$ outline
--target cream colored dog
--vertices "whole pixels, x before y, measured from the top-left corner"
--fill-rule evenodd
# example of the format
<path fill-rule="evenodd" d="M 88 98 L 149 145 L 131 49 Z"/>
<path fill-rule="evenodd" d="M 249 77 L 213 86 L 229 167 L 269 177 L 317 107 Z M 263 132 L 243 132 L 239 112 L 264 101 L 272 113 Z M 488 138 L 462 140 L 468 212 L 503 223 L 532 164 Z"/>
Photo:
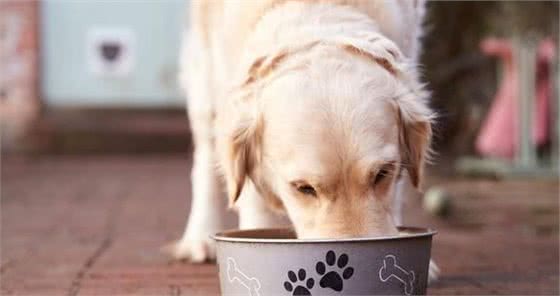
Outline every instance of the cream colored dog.
<path fill-rule="evenodd" d="M 192 176 L 192 208 L 184 236 L 171 249 L 174 256 L 197 262 L 213 258 L 215 254 L 209 235 L 222 230 L 226 207 L 220 191 L 219 172 L 224 175 L 231 206 L 235 203 L 239 212 L 241 228 L 270 227 L 279 226 L 275 212 L 285 212 L 300 238 L 336 238 L 397 234 L 403 194 L 398 194 L 406 174 L 417 188 L 420 184 L 425 157 L 429 149 L 431 134 L 430 122 L 432 114 L 425 103 L 426 96 L 415 70 L 424 3 L 410 0 L 285 1 L 281 0 L 245 1 L 195 1 L 191 7 L 191 26 L 183 52 L 181 83 L 189 94 L 188 108 L 195 146 Z M 220 171 L 214 170 L 218 162 Z"/>

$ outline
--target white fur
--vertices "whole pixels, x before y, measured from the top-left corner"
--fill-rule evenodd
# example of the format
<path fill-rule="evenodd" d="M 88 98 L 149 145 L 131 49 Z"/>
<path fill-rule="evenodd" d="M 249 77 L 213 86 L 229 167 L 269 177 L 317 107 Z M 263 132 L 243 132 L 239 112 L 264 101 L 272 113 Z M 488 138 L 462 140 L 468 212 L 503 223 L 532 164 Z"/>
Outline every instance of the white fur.
<path fill-rule="evenodd" d="M 424 9 L 424 1 L 392 0 L 334 0 L 329 3 L 316 4 L 303 1 L 265 0 L 247 2 L 241 5 L 235 1 L 199 1 L 191 6 L 191 27 L 182 55 L 180 83 L 188 94 L 188 109 L 195 146 L 192 177 L 193 201 L 185 233 L 179 242 L 169 247 L 175 257 L 200 261 L 213 258 L 215 254 L 209 235 L 222 229 L 225 206 L 214 166 L 218 162 L 227 184 L 230 197 L 233 201 L 240 194 L 236 207 L 240 213 L 240 228 L 275 227 L 284 220 L 270 209 L 271 202 L 284 209 L 301 237 L 326 236 L 334 237 L 391 233 L 402 221 L 403 181 L 391 181 L 384 197 L 368 190 L 367 197 L 352 196 L 351 191 L 360 186 L 343 166 L 333 166 L 335 157 L 346 157 L 345 163 L 358 156 L 366 159 L 365 163 L 381 165 L 387 159 L 403 160 L 396 148 L 400 141 L 395 132 L 400 124 L 389 111 L 390 106 L 398 106 L 404 125 L 431 119 L 415 69 L 419 50 L 418 41 Z M 339 179 L 350 182 L 344 192 L 332 195 L 321 202 L 301 199 L 286 182 L 305 175 L 301 168 L 314 168 L 314 172 L 336 172 Z M 320 133 L 328 132 L 336 142 L 344 147 L 344 156 L 333 154 L 335 150 L 321 149 L 321 138 L 305 137 L 298 133 L 301 124 Z M 239 157 L 252 157 L 245 168 L 248 177 L 239 174 Z M 339 224 L 325 223 L 325 218 L 356 219 Z M 243 153 L 239 154 L 233 135 L 240 141 Z M 286 106 L 285 98 L 303 96 Z M 334 128 L 326 127 L 324 122 L 340 122 Z M 433 276 L 437 268 L 433 264 L 429 271 Z M 303 114 L 309 110 L 324 110 L 310 114 Z M 358 171 L 360 164 L 352 162 Z M 286 121 L 290 109 L 294 111 Z"/>

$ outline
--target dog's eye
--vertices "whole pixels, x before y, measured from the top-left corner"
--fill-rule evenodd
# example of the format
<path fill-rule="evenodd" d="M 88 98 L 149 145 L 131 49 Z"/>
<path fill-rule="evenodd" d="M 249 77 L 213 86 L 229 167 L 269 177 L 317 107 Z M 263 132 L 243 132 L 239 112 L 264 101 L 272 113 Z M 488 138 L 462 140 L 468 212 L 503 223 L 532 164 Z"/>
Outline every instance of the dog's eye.
<path fill-rule="evenodd" d="M 377 173 L 373 179 L 373 184 L 374 186 L 377 185 L 386 179 L 390 177 L 393 171 L 393 165 L 391 164 L 385 164 L 379 171 L 378 169 Z"/>
<path fill-rule="evenodd" d="M 373 184 L 376 185 L 385 179 L 389 173 L 387 170 L 383 169 L 376 174 Z"/>
<path fill-rule="evenodd" d="M 308 184 L 298 184 L 294 186 L 297 188 L 296 189 L 301 193 L 305 194 L 306 195 L 317 196 L 316 190 L 310 185 Z"/>

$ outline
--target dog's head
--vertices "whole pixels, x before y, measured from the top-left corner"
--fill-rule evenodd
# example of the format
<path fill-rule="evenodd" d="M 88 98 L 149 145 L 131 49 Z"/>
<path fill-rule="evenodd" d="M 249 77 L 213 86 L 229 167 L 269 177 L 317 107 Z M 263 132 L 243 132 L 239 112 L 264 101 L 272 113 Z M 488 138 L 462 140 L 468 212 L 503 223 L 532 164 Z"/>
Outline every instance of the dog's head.
<path fill-rule="evenodd" d="M 230 201 L 235 202 L 248 178 L 252 181 L 261 195 L 273 206 L 285 210 L 296 228 L 299 237 L 352 237 L 395 233 L 396 229 L 391 216 L 391 201 L 396 181 L 403 172 L 407 173 L 415 187 L 420 186 L 424 162 L 429 149 L 431 134 L 430 122 L 431 113 L 424 103 L 424 93 L 414 74 L 410 73 L 400 52 L 392 42 L 380 35 L 364 39 L 344 39 L 312 43 L 301 47 L 287 49 L 256 59 L 246 72 L 239 88 L 234 93 L 235 112 L 230 111 L 230 121 L 236 124 L 222 126 L 222 136 L 218 137 L 222 168 L 226 180 Z"/>

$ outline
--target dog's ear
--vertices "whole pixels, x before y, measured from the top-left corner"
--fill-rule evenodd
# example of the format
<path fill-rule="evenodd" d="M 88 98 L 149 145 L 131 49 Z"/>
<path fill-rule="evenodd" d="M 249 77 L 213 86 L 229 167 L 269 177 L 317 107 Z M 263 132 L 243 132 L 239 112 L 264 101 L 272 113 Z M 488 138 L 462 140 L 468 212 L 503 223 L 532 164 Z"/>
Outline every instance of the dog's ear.
<path fill-rule="evenodd" d="M 404 84 L 411 92 L 394 100 L 399 128 L 399 140 L 401 159 L 403 165 L 407 170 L 413 184 L 418 190 L 422 182 L 424 165 L 430 153 L 430 145 L 432 133 L 431 125 L 432 113 L 423 101 L 428 94 L 422 90 L 422 86 L 417 82 L 415 69 L 409 65 L 407 59 L 400 51 L 396 44 L 384 36 L 376 33 L 372 33 L 364 38 L 358 39 L 342 39 L 336 40 L 336 44 L 342 44 L 344 50 L 353 54 L 359 55 L 380 65 Z"/>
<path fill-rule="evenodd" d="M 420 100 L 396 98 L 396 104 L 397 121 L 399 129 L 399 145 L 402 165 L 407 171 L 412 183 L 415 188 L 419 189 L 422 183 L 424 166 L 426 161 L 429 157 L 431 151 L 430 146 L 432 134 L 431 124 L 432 116 L 428 108 Z"/>
<path fill-rule="evenodd" d="M 368 35 L 363 38 L 335 38 L 333 41 L 337 44 L 341 45 L 344 50 L 350 53 L 361 56 L 380 65 L 393 75 L 398 76 L 402 71 L 404 56 L 394 42 L 379 33 L 367 33 Z"/>
<path fill-rule="evenodd" d="M 243 77 L 243 86 L 247 86 L 260 79 L 266 76 L 276 68 L 289 54 L 287 50 L 281 50 L 270 55 L 260 57 L 254 61 L 246 72 L 246 76 Z"/>
<path fill-rule="evenodd" d="M 234 204 L 239 197 L 246 181 L 247 176 L 250 176 L 260 158 L 260 141 L 262 134 L 262 120 L 258 118 L 254 118 L 242 110 L 239 114 L 233 115 L 236 117 L 232 126 L 226 134 L 221 145 L 223 150 L 222 155 L 222 166 L 227 188 L 230 206 Z M 249 102 L 244 102 L 241 104 L 249 104 Z"/>
<path fill-rule="evenodd" d="M 283 204 L 263 180 L 259 165 L 261 161 L 261 152 L 264 121 L 260 112 L 259 95 L 263 80 L 281 64 L 292 51 L 283 49 L 260 57 L 250 62 L 237 73 L 233 89 L 229 93 L 230 97 L 223 103 L 228 105 L 218 120 L 217 127 L 217 147 L 220 159 L 220 166 L 225 179 L 229 200 L 230 208 L 237 201 L 248 178 L 250 178 L 259 194 L 266 200 L 269 207 L 278 212 L 283 212 Z"/>
<path fill-rule="evenodd" d="M 225 103 L 230 105 L 223 116 L 224 123 L 217 123 L 220 135 L 215 139 L 218 143 L 217 148 L 219 149 L 221 169 L 225 179 L 230 207 L 236 202 L 240 195 L 248 176 L 250 176 L 260 158 L 260 146 L 262 134 L 262 119 L 259 114 L 255 82 L 271 68 L 275 67 L 275 64 L 281 60 L 283 55 L 275 59 L 270 59 L 265 56 L 255 60 L 239 74 L 236 85 L 230 92 L 230 96 Z"/>

